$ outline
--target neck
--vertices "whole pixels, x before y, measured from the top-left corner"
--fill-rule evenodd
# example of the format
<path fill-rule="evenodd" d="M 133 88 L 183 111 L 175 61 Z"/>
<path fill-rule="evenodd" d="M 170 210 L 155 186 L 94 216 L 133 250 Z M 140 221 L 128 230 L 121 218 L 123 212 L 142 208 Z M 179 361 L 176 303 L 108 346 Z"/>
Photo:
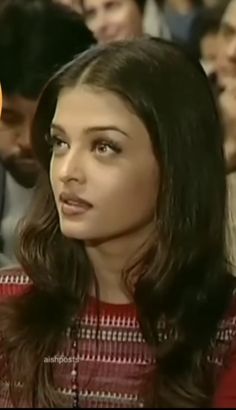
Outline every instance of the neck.
<path fill-rule="evenodd" d="M 140 253 L 150 237 L 153 229 L 153 224 L 143 227 L 137 234 L 137 231 L 134 232 L 121 237 L 101 242 L 89 242 L 85 244 L 85 248 L 94 270 L 99 288 L 99 295 L 101 300 L 108 303 L 121 304 L 129 303 L 132 301 L 132 297 L 126 288 L 122 274 L 124 270 Z M 92 293 L 94 296 L 95 292 L 95 286 L 93 286 Z"/>
<path fill-rule="evenodd" d="M 178 1 L 174 0 L 171 0 L 170 3 L 170 4 L 176 11 L 177 12 L 181 14 L 186 14 L 192 11 L 193 7 L 190 1 L 186 0 L 182 0 Z"/>

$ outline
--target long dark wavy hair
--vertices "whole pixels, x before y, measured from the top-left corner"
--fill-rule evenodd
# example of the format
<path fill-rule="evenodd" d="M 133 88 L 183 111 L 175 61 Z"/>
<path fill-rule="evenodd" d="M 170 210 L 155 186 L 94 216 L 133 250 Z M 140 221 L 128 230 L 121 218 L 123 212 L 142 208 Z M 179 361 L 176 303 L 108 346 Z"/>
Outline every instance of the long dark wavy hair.
<path fill-rule="evenodd" d="M 142 331 L 147 342 L 156 348 L 158 374 L 153 382 L 153 393 L 147 397 L 147 407 L 197 407 L 210 406 L 213 386 L 206 368 L 206 353 L 216 333 L 217 327 L 231 300 L 233 284 L 225 257 L 225 223 L 226 191 L 225 168 L 221 129 L 213 97 L 206 77 L 201 67 L 177 47 L 165 41 L 145 38 L 134 41 L 115 43 L 105 47 L 95 47 L 65 66 L 47 85 L 41 96 L 32 129 L 32 142 L 35 153 L 42 166 L 41 176 L 31 210 L 22 224 L 19 242 L 19 257 L 24 269 L 33 281 L 32 291 L 0 305 L 0 324 L 4 339 L 4 350 L 7 354 L 12 396 L 16 406 L 20 396 L 14 387 L 16 379 L 24 382 L 22 393 L 31 405 L 45 407 L 54 407 L 62 405 L 53 382 L 53 366 L 44 363 L 43 358 L 55 354 L 64 331 L 84 308 L 93 276 L 93 271 L 82 243 L 62 236 L 59 226 L 58 217 L 49 180 L 49 169 L 51 153 L 47 138 L 59 94 L 66 87 L 72 88 L 83 84 L 113 92 L 126 102 L 143 122 L 147 128 L 160 169 L 161 177 L 158 199 L 156 206 L 156 235 L 139 260 L 128 266 L 123 275 L 127 288 L 132 282 L 131 277 L 136 274 L 135 287 L 131 289 L 139 314 Z M 173 335 L 166 341 L 159 341 L 158 325 L 161 318 Z"/>

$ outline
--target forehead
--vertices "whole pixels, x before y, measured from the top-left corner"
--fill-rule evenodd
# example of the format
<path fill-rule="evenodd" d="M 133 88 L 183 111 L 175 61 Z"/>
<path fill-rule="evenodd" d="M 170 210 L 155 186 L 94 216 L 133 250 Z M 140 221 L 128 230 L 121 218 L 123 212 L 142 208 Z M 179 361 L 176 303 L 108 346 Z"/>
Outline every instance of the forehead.
<path fill-rule="evenodd" d="M 131 133 L 136 132 L 147 133 L 146 128 L 142 120 L 137 115 L 129 104 L 114 93 L 109 91 L 99 89 L 95 89 L 85 85 L 77 85 L 76 87 L 62 90 L 59 96 L 57 105 L 53 120 L 53 122 L 65 128 L 77 130 L 89 127 L 106 126 L 111 125 L 119 127 Z"/>
<path fill-rule="evenodd" d="M 222 22 L 230 25 L 236 29 L 236 0 L 232 0 L 226 10 L 223 17 Z"/>
<path fill-rule="evenodd" d="M 84 117 L 87 113 L 91 121 L 94 116 L 107 115 L 111 115 L 114 117 L 120 117 L 121 110 L 124 115 L 134 115 L 134 114 L 130 107 L 119 97 L 115 93 L 93 87 L 93 88 L 86 85 L 77 85 L 76 87 L 63 89 L 59 95 L 55 115 L 55 117 L 64 117 L 64 113 L 67 117 L 68 114 L 76 115 L 76 118 Z"/>

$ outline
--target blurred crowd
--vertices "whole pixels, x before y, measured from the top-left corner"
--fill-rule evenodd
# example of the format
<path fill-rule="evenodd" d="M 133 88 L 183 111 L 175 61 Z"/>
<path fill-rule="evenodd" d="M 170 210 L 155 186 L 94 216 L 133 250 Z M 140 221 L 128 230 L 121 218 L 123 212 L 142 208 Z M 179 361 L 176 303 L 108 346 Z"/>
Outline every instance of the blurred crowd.
<path fill-rule="evenodd" d="M 64 4 L 73 8 L 82 15 L 87 25 L 93 33 L 98 42 L 104 43 L 128 37 L 131 37 L 146 33 L 150 35 L 172 40 L 186 46 L 190 53 L 200 58 L 207 72 L 213 71 L 216 58 L 218 39 L 218 33 L 220 26 L 220 22 L 229 0 L 138 0 L 127 0 L 126 2 L 117 0 L 110 1 L 100 0 L 59 0 Z"/>

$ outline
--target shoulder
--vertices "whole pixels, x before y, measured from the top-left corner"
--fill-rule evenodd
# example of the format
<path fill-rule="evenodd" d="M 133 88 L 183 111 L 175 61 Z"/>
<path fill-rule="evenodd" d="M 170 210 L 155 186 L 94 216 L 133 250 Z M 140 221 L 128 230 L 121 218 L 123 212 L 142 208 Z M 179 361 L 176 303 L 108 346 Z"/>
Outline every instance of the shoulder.
<path fill-rule="evenodd" d="M 236 292 L 234 292 L 230 305 L 221 321 L 219 322 L 217 330 L 216 335 L 213 341 L 211 350 L 210 361 L 219 366 L 223 366 L 226 359 L 236 339 Z"/>
<path fill-rule="evenodd" d="M 234 329 L 232 332 L 232 323 L 229 329 L 228 337 L 231 342 L 224 360 L 220 370 L 218 373 L 216 381 L 215 391 L 213 399 L 213 408 L 236 408 L 236 334 Z M 235 318 L 234 320 L 233 328 L 235 329 Z"/>
<path fill-rule="evenodd" d="M 6 297 L 21 295 L 31 289 L 33 286 L 32 282 L 25 272 L 24 272 L 22 268 L 15 266 L 17 267 L 13 267 L 5 269 L 0 269 L 0 300 L 4 299 Z"/>
<path fill-rule="evenodd" d="M 215 393 L 213 401 L 213 408 L 219 408 L 236 407 L 236 294 L 235 294 L 230 308 L 224 318 L 219 325 L 212 355 L 211 354 L 211 359 L 216 371 L 216 380 Z"/>

